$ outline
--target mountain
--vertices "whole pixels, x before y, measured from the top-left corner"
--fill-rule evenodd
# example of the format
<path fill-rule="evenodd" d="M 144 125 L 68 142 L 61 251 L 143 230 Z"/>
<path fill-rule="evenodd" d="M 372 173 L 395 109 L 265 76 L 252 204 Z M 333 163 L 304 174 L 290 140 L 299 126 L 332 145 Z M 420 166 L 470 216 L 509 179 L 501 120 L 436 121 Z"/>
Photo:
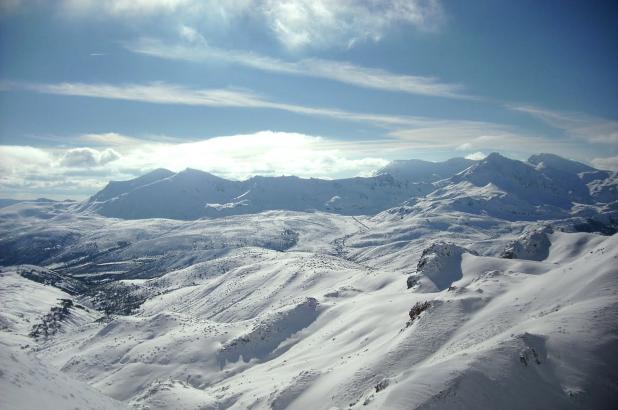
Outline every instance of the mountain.
<path fill-rule="evenodd" d="M 580 196 L 580 190 L 574 187 L 571 181 L 566 181 L 562 178 L 556 178 L 556 174 L 549 174 L 538 168 L 523 162 L 507 158 L 497 153 L 492 153 L 465 171 L 449 179 L 450 182 L 455 183 L 466 181 L 477 187 L 482 187 L 490 184 L 519 199 L 534 205 L 551 205 L 566 209 L 570 208 L 574 201 L 590 202 L 586 191 L 585 195 Z"/>
<path fill-rule="evenodd" d="M 347 215 L 374 215 L 402 204 L 416 204 L 416 211 L 426 213 L 436 208 L 473 213 L 486 213 L 500 218 L 530 220 L 567 217 L 577 205 L 581 213 L 594 214 L 595 203 L 611 203 L 618 200 L 617 179 L 610 172 L 596 170 L 586 165 L 550 154 L 534 155 L 526 162 L 507 158 L 497 153 L 492 153 L 480 162 L 459 158 L 437 163 L 418 160 L 396 161 L 376 172 L 376 176 L 365 178 L 360 177 L 336 180 L 306 179 L 292 176 L 270 177 L 257 176 L 243 181 L 230 181 L 200 170 L 189 169 L 176 173 L 161 169 L 129 181 L 111 182 L 101 191 L 79 206 L 82 211 L 95 212 L 103 216 L 128 219 L 162 218 L 186 220 L 193 220 L 204 217 L 222 217 L 241 214 L 250 214 L 273 210 L 283 210 L 309 212 L 319 211 Z"/>
<path fill-rule="evenodd" d="M 126 181 L 110 181 L 107 186 L 92 197 L 90 201 L 105 201 L 129 192 L 137 188 L 172 176 L 174 173 L 168 170 L 160 168 L 132 180 Z"/>
<path fill-rule="evenodd" d="M 431 185 L 397 181 L 387 174 L 366 178 L 361 177 L 337 180 L 305 179 L 297 177 L 265 177 L 257 176 L 244 181 L 230 181 L 199 170 L 188 169 L 171 176 L 164 172 L 165 177 L 154 181 L 151 174 L 123 183 L 111 183 L 102 191 L 96 194 L 86 203 L 82 205 L 82 209 L 94 211 L 102 215 L 126 219 L 161 218 L 190 220 L 202 217 L 216 217 L 260 212 L 270 210 L 323 211 L 352 215 L 374 214 L 398 204 L 412 197 L 423 195 L 433 189 Z"/>
<path fill-rule="evenodd" d="M 618 317 L 616 267 L 618 255 L 616 175 L 545 154 L 524 162 L 493 154 L 467 165 L 463 162 L 448 171 L 394 176 L 386 172 L 372 177 L 326 180 L 291 177 L 257 177 L 233 182 L 192 168 L 176 173 L 161 169 L 131 181 L 114 182 L 84 203 L 24 201 L 0 209 L 0 406 L 18 410 L 35 408 L 238 409 L 484 409 L 507 408 L 613 409 L 618 398 L 616 359 Z"/>
<path fill-rule="evenodd" d="M 377 171 L 374 175 L 379 175 L 388 174 L 399 180 L 405 181 L 424 182 L 434 182 L 442 179 L 447 178 L 464 170 L 476 162 L 465 158 L 453 158 L 443 162 L 430 162 L 417 159 L 403 160 L 399 160 L 393 161 Z"/>
<path fill-rule="evenodd" d="M 1 200 L 0 198 L 0 208 L 6 207 L 17 203 L 22 202 L 22 200 L 10 199 L 6 198 L 2 198 Z"/>
<path fill-rule="evenodd" d="M 554 154 L 544 153 L 533 155 L 528 158 L 527 162 L 541 168 L 551 168 L 572 174 L 578 174 L 584 172 L 592 172 L 597 171 L 595 168 L 573 160 L 566 159 Z"/>

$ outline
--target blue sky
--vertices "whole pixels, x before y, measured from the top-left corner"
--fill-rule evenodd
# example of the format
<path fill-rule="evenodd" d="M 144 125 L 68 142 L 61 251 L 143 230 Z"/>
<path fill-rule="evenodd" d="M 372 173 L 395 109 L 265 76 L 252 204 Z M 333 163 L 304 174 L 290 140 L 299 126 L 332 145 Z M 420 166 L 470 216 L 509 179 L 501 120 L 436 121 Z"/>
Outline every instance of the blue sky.
<path fill-rule="evenodd" d="M 102 187 L 109 179 L 126 179 L 161 166 L 177 171 L 191 166 L 237 180 L 256 174 L 275 175 L 288 174 L 329 178 L 366 175 L 393 159 L 414 158 L 441 160 L 456 156 L 479 158 L 493 150 L 521 159 L 538 152 L 551 152 L 609 169 L 618 168 L 618 46 L 617 8 L 611 1 L 583 1 L 293 0 L 132 0 L 6 0 L 0 4 L 0 197 L 84 198 Z"/>

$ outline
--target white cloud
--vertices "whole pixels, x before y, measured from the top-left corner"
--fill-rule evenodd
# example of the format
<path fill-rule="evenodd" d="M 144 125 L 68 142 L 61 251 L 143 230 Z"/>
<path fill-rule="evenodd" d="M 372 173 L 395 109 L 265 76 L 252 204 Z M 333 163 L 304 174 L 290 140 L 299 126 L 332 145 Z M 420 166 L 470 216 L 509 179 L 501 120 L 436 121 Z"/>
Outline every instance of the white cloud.
<path fill-rule="evenodd" d="M 113 85 L 109 84 L 64 83 L 50 84 L 4 83 L 4 87 L 15 87 L 43 93 L 134 101 L 147 103 L 217 107 L 233 107 L 255 109 L 273 109 L 304 115 L 364 123 L 389 129 L 388 133 L 373 141 L 365 141 L 360 149 L 374 150 L 389 154 L 422 150 L 459 150 L 471 152 L 479 151 L 483 152 L 500 151 L 516 155 L 523 155 L 541 152 L 550 152 L 581 160 L 585 160 L 598 155 L 599 147 L 589 143 L 585 148 L 576 138 L 555 137 L 549 138 L 544 136 L 532 135 L 513 126 L 481 121 L 451 120 L 412 116 L 353 112 L 333 108 L 313 107 L 272 101 L 246 90 L 193 89 L 178 85 L 162 83 Z M 106 136 L 86 137 L 100 145 L 106 145 L 100 141 L 94 141 L 93 138 L 107 138 L 121 144 L 130 143 L 117 136 L 110 134 Z M 602 141 L 612 140 L 610 135 L 605 137 Z M 339 144 L 331 141 L 330 144 Z"/>
<path fill-rule="evenodd" d="M 509 105 L 506 107 L 512 110 L 526 113 L 543 121 L 551 126 L 566 132 L 571 136 L 594 143 L 609 144 L 615 146 L 618 144 L 618 121 L 601 118 L 581 113 L 554 111 L 532 106 Z"/>
<path fill-rule="evenodd" d="M 156 14 L 168 14 L 178 12 L 181 8 L 190 7 L 198 2 L 194 0 L 59 0 L 59 7 L 65 12 L 74 15 L 97 15 L 105 14 L 116 17 L 123 17 L 142 16 Z"/>
<path fill-rule="evenodd" d="M 206 45 L 206 40 L 198 31 L 191 27 L 186 25 L 182 24 L 179 29 L 179 34 L 181 38 L 190 43 L 196 43 Z"/>
<path fill-rule="evenodd" d="M 51 155 L 40 149 L 28 146 L 14 146 L 2 145 L 0 148 L 0 175 L 5 177 L 23 166 L 34 167 L 46 167 L 50 165 L 53 159 Z"/>
<path fill-rule="evenodd" d="M 479 151 L 478 152 L 472 153 L 468 155 L 465 156 L 466 159 L 474 160 L 477 161 L 482 160 L 488 155 L 484 153 Z"/>
<path fill-rule="evenodd" d="M 594 167 L 598 169 L 616 171 L 618 171 L 618 156 L 614 156 L 612 157 L 598 158 L 594 158 L 591 162 Z"/>
<path fill-rule="evenodd" d="M 346 62 L 313 58 L 290 62 L 261 55 L 234 50 L 226 50 L 214 47 L 208 46 L 204 38 L 192 28 L 184 26 L 181 30 L 181 36 L 194 45 L 188 46 L 180 44 L 174 45 L 168 45 L 156 40 L 143 38 L 126 46 L 130 51 L 160 58 L 198 62 L 219 61 L 240 65 L 263 71 L 300 76 L 321 78 L 361 87 L 389 91 L 432 96 L 465 99 L 477 98 L 466 94 L 462 85 L 442 82 L 435 78 L 431 77 L 396 74 L 381 69 L 363 67 Z"/>
<path fill-rule="evenodd" d="M 442 121 L 437 120 L 423 124 L 419 124 L 413 128 L 404 128 L 392 131 L 388 134 L 396 139 L 399 149 L 437 151 L 451 150 L 473 152 L 492 152 L 496 151 L 506 153 L 514 157 L 522 157 L 541 152 L 549 152 L 568 157 L 574 157 L 580 160 L 586 160 L 592 151 L 582 150 L 580 142 L 565 138 L 551 138 L 532 134 L 510 126 L 487 122 L 446 120 Z"/>
<path fill-rule="evenodd" d="M 411 26 L 423 31 L 433 31 L 443 22 L 443 12 L 439 0 L 372 0 L 368 1 L 348 0 L 4 0 L 0 5 L 0 11 L 10 11 L 20 8 L 28 8 L 45 6 L 53 12 L 69 17 L 105 19 L 110 18 L 135 21 L 151 16 L 164 16 L 173 24 L 184 24 L 198 22 L 210 28 L 216 27 L 222 30 L 236 30 L 249 20 L 255 22 L 286 47 L 293 49 L 304 47 L 350 47 L 361 41 L 378 41 L 396 26 Z"/>
<path fill-rule="evenodd" d="M 296 175 L 304 177 L 334 178 L 367 175 L 389 162 L 377 155 L 368 155 L 362 150 L 355 150 L 357 144 L 353 142 L 342 142 L 296 133 L 264 131 L 253 134 L 224 136 L 204 140 L 182 143 L 143 141 L 137 145 L 132 142 L 137 139 L 118 135 L 131 144 L 97 149 L 89 147 L 69 149 L 50 149 L 14 146 L 0 146 L 0 191 L 4 197 L 31 192 L 33 196 L 65 196 L 82 197 L 90 195 L 100 188 L 109 180 L 127 179 L 159 167 L 179 171 L 188 167 L 204 170 L 231 179 L 243 179 L 255 175 Z M 93 133 L 86 138 L 99 142 Z"/>
<path fill-rule="evenodd" d="M 106 84 L 69 83 L 45 84 L 11 83 L 10 87 L 19 88 L 40 93 L 110 99 L 123 100 L 157 104 L 183 105 L 219 107 L 258 108 L 280 110 L 303 115 L 326 117 L 350 121 L 364 122 L 378 125 L 399 126 L 413 126 L 427 121 L 423 118 L 415 117 L 352 112 L 330 108 L 314 107 L 276 102 L 267 100 L 249 91 L 218 89 L 193 89 L 178 85 L 162 83 L 138 84 L 122 84 L 118 85 Z"/>
<path fill-rule="evenodd" d="M 120 158 L 120 155 L 114 150 L 110 148 L 100 151 L 90 148 L 73 148 L 75 149 L 70 149 L 65 152 L 60 161 L 60 165 L 65 167 L 90 168 L 101 165 L 104 165 Z"/>
<path fill-rule="evenodd" d="M 438 0 L 376 0 L 369 2 L 353 0 L 291 0 L 287 1 L 267 0 L 262 2 L 261 7 L 269 25 L 281 43 L 290 48 L 313 47 L 336 44 L 351 46 L 360 41 L 370 40 L 379 41 L 389 29 L 398 24 L 411 25 L 422 30 L 434 30 L 442 20 L 442 10 Z"/>
<path fill-rule="evenodd" d="M 102 188 L 107 181 L 129 179 L 161 166 L 177 172 L 188 167 L 204 170 L 229 179 L 244 179 L 253 175 L 295 175 L 306 177 L 339 178 L 359 175 L 364 176 L 385 165 L 389 160 L 422 157 L 424 153 L 454 150 L 459 146 L 467 145 L 467 151 L 480 150 L 467 156 L 472 159 L 482 159 L 485 152 L 498 151 L 521 157 L 540 151 L 557 153 L 568 156 L 577 151 L 577 147 L 557 144 L 552 140 L 505 132 L 491 136 L 483 132 L 489 129 L 497 130 L 497 126 L 484 123 L 444 121 L 440 123 L 427 123 L 414 130 L 400 131 L 386 138 L 370 140 L 338 140 L 296 133 L 263 131 L 252 134 L 232 135 L 180 143 L 167 138 L 145 140 L 116 133 L 88 134 L 72 139 L 77 143 L 84 144 L 79 148 L 38 148 L 23 146 L 0 146 L 0 197 L 37 196 L 83 198 Z M 596 159 L 591 162 L 597 167 L 614 169 L 618 168 L 618 157 Z"/>
<path fill-rule="evenodd" d="M 126 146 L 135 145 L 143 143 L 143 140 L 138 139 L 130 137 L 121 134 L 110 132 L 112 133 L 84 134 L 79 136 L 79 140 L 82 142 L 93 145 L 114 146 Z"/>

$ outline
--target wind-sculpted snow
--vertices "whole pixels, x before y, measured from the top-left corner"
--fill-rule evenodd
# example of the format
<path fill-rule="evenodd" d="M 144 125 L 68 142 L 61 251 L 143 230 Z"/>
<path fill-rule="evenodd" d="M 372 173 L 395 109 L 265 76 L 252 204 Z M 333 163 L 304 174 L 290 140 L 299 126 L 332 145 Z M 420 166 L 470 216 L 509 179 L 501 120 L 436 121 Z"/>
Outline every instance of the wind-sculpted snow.
<path fill-rule="evenodd" d="M 319 212 L 272 211 L 198 220 L 149 219 L 127 220 L 103 217 L 71 202 L 22 202 L 0 209 L 0 409 L 55 408 L 218 409 L 403 409 L 518 408 L 613 409 L 618 398 L 618 372 L 614 364 L 618 348 L 618 235 L 610 235 L 616 227 L 616 209 L 612 202 L 574 203 L 576 192 L 568 193 L 551 178 L 564 171 L 588 186 L 604 179 L 604 171 L 591 171 L 565 160 L 545 155 L 517 165 L 498 156 L 474 163 L 457 175 L 434 182 L 435 191 L 366 216 Z M 530 197 L 544 189 L 557 187 L 559 201 L 551 205 Z M 254 199 L 248 189 L 234 192 L 235 198 L 204 202 L 219 205 Z M 144 189 L 177 177 L 164 172 L 145 182 Z M 128 183 L 113 188 L 126 197 L 140 189 Z M 195 172 L 180 177 L 212 180 L 216 186 L 222 180 Z M 331 205 L 347 198 L 329 191 Z"/>
<path fill-rule="evenodd" d="M 226 343 L 221 349 L 218 355 L 219 364 L 223 369 L 227 362 L 235 362 L 241 359 L 246 362 L 254 359 L 263 360 L 280 354 L 292 345 L 288 345 L 281 349 L 277 349 L 281 344 L 309 325 L 318 317 L 318 301 L 313 298 L 310 298 L 290 309 L 280 311 L 260 322 L 248 333 Z"/>

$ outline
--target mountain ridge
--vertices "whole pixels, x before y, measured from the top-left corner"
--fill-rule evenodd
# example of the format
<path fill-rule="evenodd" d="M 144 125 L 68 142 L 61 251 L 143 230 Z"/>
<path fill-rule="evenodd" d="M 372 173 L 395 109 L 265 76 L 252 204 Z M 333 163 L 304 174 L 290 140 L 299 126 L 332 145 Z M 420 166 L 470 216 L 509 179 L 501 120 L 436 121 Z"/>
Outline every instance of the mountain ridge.
<path fill-rule="evenodd" d="M 498 153 L 493 153 L 478 161 L 456 158 L 436 163 L 420 160 L 394 161 L 371 176 L 330 180 L 292 176 L 254 176 L 242 181 L 229 180 L 204 171 L 188 168 L 177 173 L 159 169 L 129 181 L 111 182 L 102 190 L 80 205 L 81 210 L 123 219 L 161 218 L 191 220 L 206 217 L 222 217 L 231 215 L 257 213 L 270 210 L 313 211 L 331 212 L 346 215 L 374 215 L 402 204 L 426 199 L 478 196 L 478 212 L 507 215 L 498 208 L 517 204 L 515 208 L 529 209 L 527 218 L 536 218 L 548 212 L 533 210 L 539 207 L 551 207 L 568 211 L 576 204 L 610 203 L 617 200 L 616 179 L 609 173 L 551 154 L 532 155 L 526 162 L 505 157 Z M 504 205 L 492 200 L 491 206 L 486 200 L 501 197 Z M 514 212 L 512 218 L 518 218 L 519 212 Z"/>

